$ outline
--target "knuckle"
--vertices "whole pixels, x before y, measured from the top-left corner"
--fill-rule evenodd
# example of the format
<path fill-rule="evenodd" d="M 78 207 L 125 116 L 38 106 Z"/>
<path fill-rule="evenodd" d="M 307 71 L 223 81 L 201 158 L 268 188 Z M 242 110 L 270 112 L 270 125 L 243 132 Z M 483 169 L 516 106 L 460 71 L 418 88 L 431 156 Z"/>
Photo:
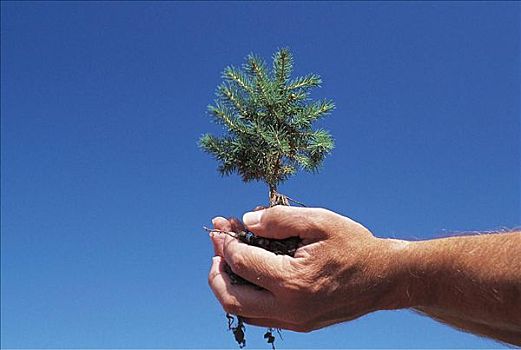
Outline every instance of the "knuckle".
<path fill-rule="evenodd" d="M 310 298 L 316 291 L 316 281 L 308 277 L 309 274 L 302 270 L 288 269 L 286 273 L 287 277 L 282 281 L 281 286 L 284 291 L 284 294 L 295 303 L 298 305 L 302 303 L 308 302 Z"/>
<path fill-rule="evenodd" d="M 213 264 L 208 274 L 208 283 L 211 288 L 214 283 L 215 283 L 215 279 L 220 275 L 220 272 L 216 265 L 215 259 L 214 261 L 213 259 Z"/>
<path fill-rule="evenodd" d="M 239 275 L 243 272 L 244 272 L 247 267 L 247 263 L 245 257 L 239 254 L 232 254 L 230 257 L 229 265 L 233 272 Z"/>
<path fill-rule="evenodd" d="M 279 205 L 275 205 L 275 206 L 269 208 L 265 211 L 270 215 L 280 215 L 284 209 L 284 206 Z"/>
<path fill-rule="evenodd" d="M 264 226 L 268 226 L 272 225 L 284 216 L 285 211 L 285 207 L 280 205 L 276 205 L 276 206 L 266 209 L 263 215 L 262 215 L 260 224 Z"/>
<path fill-rule="evenodd" d="M 210 271 L 208 275 L 208 285 L 211 287 L 213 284 L 214 279 L 217 277 L 218 273 L 214 271 Z"/>
<path fill-rule="evenodd" d="M 234 298 L 230 297 L 223 297 L 222 302 L 222 306 L 225 312 L 232 314 L 236 314 L 240 313 L 240 307 L 236 300 Z"/>

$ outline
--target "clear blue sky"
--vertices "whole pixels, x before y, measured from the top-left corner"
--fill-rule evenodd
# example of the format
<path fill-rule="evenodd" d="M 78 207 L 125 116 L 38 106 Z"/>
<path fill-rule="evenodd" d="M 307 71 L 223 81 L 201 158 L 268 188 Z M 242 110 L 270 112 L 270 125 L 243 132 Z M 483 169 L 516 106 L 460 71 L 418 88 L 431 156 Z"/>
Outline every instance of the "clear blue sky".
<path fill-rule="evenodd" d="M 1 181 L 2 189 L 1 326 L 3 347 L 59 348 L 120 347 L 235 347 L 222 311 L 206 284 L 212 249 L 203 228 L 214 215 L 237 215 L 267 201 L 267 189 L 261 184 L 243 184 L 238 177 L 221 178 L 212 159 L 198 150 L 195 143 L 202 133 L 220 131 L 205 114 L 225 65 L 240 64 L 250 51 L 269 58 L 278 47 L 289 46 L 295 54 L 296 74 L 321 73 L 325 85 L 313 96 L 333 98 L 338 109 L 322 123 L 336 137 L 336 148 L 319 175 L 299 174 L 280 189 L 308 205 L 328 207 L 366 224 L 377 236 L 419 239 L 450 235 L 454 231 L 489 230 L 520 225 L 520 3 L 366 3 L 182 2 L 178 3 L 70 2 L 1 2 Z M 348 323 L 308 334 L 284 332 L 283 347 L 318 348 L 435 347 L 497 348 L 503 345 L 459 332 L 408 311 L 376 313 Z M 262 338 L 263 329 L 250 328 L 246 331 L 249 348 L 267 348 Z"/>

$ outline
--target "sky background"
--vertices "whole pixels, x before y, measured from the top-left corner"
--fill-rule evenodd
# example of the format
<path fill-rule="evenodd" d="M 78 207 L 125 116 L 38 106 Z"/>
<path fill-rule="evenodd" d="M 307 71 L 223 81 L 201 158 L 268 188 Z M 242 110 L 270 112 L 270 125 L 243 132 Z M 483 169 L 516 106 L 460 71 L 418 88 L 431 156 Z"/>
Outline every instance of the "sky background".
<path fill-rule="evenodd" d="M 225 65 L 240 65 L 248 53 L 255 52 L 269 60 L 276 49 L 287 46 L 295 53 L 295 74 L 319 73 L 325 83 L 313 96 L 333 98 L 338 109 L 319 124 L 332 132 L 337 146 L 318 175 L 300 174 L 282 186 L 280 191 L 311 206 L 326 207 L 360 221 L 380 237 L 427 239 L 465 231 L 510 228 L 520 226 L 520 3 L 387 3 L 161 2 L 151 3 L 97 2 L 1 2 L 1 347 L 66 348 L 164 348 L 235 348 L 232 334 L 226 331 L 226 318 L 206 283 L 213 249 L 203 229 L 215 215 L 238 216 L 267 200 L 267 187 L 261 183 L 243 184 L 237 176 L 222 178 L 216 171 L 217 163 L 195 145 L 202 132 L 221 132 L 206 113 Z M 501 344 L 457 331 L 409 311 L 378 312 L 352 322 L 307 334 L 284 332 L 279 347 L 296 348 L 463 348 L 501 348 Z M 247 327 L 247 347 L 269 349 L 262 338 L 263 329 Z"/>

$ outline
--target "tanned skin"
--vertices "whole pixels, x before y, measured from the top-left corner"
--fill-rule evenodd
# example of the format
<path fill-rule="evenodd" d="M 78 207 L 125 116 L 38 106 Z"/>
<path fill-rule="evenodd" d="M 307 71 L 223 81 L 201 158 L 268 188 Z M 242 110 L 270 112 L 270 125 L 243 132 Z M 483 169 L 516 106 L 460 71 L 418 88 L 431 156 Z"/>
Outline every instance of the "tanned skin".
<path fill-rule="evenodd" d="M 325 209 L 276 206 L 272 208 L 246 213 L 242 219 L 247 229 L 259 236 L 278 239 L 297 236 L 304 240 L 294 257 L 279 255 L 242 243 L 227 235 L 211 232 L 215 255 L 209 276 L 209 284 L 226 312 L 242 316 L 249 324 L 307 332 L 333 324 L 354 319 L 374 311 L 409 308 L 460 329 L 515 345 L 521 345 L 521 233 L 517 232 L 454 237 L 414 242 L 374 237 L 370 231 L 355 221 Z M 232 231 L 244 228 L 238 220 L 217 217 L 213 221 L 215 230 Z M 225 262 L 238 275 L 263 288 L 233 284 L 224 270 Z"/>

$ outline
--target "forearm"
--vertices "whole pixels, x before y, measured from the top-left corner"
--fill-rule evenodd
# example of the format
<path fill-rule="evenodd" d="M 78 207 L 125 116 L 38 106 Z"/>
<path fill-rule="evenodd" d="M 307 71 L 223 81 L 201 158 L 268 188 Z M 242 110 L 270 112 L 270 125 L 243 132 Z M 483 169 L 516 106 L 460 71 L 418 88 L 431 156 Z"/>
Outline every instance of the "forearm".
<path fill-rule="evenodd" d="M 502 342 L 519 345 L 521 345 L 521 336 L 520 331 L 504 329 L 489 325 L 477 322 L 464 318 L 448 315 L 444 312 L 439 310 L 426 307 L 418 307 L 413 309 L 421 314 L 422 314 L 453 327 L 479 335 L 496 339 Z"/>
<path fill-rule="evenodd" d="M 434 318 L 459 328 L 507 342 L 521 345 L 521 233 L 511 233 L 489 234 L 456 237 L 408 243 L 397 256 L 400 260 L 403 281 L 401 293 L 406 305 Z"/>

